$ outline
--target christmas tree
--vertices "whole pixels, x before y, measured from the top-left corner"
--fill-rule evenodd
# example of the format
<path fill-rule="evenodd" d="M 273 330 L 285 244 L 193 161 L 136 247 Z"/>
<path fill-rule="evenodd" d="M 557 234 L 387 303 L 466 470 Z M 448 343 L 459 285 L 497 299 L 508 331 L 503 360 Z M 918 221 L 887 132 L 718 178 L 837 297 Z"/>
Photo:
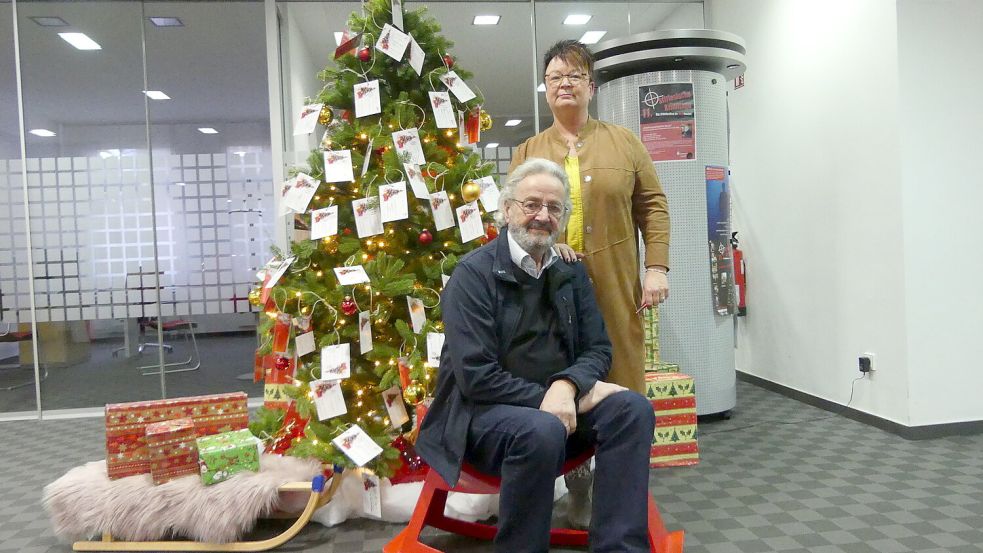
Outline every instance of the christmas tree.
<path fill-rule="evenodd" d="M 490 128 L 490 117 L 480 108 L 484 99 L 465 84 L 472 74 L 457 67 L 449 52 L 452 43 L 440 35 L 440 26 L 421 9 L 401 14 L 400 2 L 369 0 L 349 20 L 347 33 L 335 54 L 335 64 L 317 75 L 327 84 L 302 112 L 297 128 L 324 128 L 320 145 L 283 186 L 283 202 L 311 232 L 311 239 L 292 241 L 289 252 L 279 252 L 261 273 L 262 282 L 249 296 L 264 309 L 258 329 L 261 345 L 256 354 L 256 377 L 265 378 L 265 404 L 249 428 L 266 442 L 266 451 L 312 458 L 341 467 L 365 466 L 385 477 L 400 467 L 400 452 L 406 453 L 405 433 L 412 437 L 426 398 L 432 391 L 442 338 L 439 293 L 460 256 L 496 236 L 489 212 L 497 209 L 498 189 L 490 175 L 493 167 L 483 163 L 473 148 L 482 127 Z"/>

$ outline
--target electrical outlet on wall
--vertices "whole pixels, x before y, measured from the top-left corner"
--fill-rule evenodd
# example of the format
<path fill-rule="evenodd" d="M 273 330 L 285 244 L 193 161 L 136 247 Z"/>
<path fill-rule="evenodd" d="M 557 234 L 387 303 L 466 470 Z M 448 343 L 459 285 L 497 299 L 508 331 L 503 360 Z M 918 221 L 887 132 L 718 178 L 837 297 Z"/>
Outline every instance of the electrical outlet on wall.
<path fill-rule="evenodd" d="M 858 363 L 860 372 L 865 373 L 871 373 L 876 372 L 875 353 L 865 352 L 859 356 Z"/>

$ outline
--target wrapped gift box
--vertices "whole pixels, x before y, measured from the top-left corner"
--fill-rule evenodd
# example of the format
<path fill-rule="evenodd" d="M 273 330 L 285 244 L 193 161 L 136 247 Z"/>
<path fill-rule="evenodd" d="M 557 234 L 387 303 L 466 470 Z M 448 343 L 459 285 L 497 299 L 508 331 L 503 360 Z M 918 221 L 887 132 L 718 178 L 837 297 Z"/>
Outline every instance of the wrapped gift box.
<path fill-rule="evenodd" d="M 105 405 L 105 411 L 108 476 L 112 479 L 150 472 L 149 454 L 146 445 L 146 427 L 151 424 L 182 418 L 192 418 L 197 436 L 201 436 L 246 428 L 248 423 L 247 394 L 243 392 Z"/>
<path fill-rule="evenodd" d="M 644 318 L 643 322 L 645 358 L 644 365 L 646 371 L 660 362 L 659 319 L 658 307 L 654 307 L 649 309 L 644 310 Z"/>
<path fill-rule="evenodd" d="M 193 420 L 189 418 L 183 418 L 170 421 L 150 424 L 146 428 L 146 441 L 149 457 L 150 471 L 154 484 L 158 485 L 181 476 L 198 474 L 199 470 L 198 454 L 196 442 L 196 434 Z"/>
<path fill-rule="evenodd" d="M 204 485 L 211 485 L 226 480 L 234 474 L 244 471 L 259 471 L 259 458 L 261 442 L 247 430 L 238 430 L 220 434 L 202 437 L 197 439 L 201 477 Z"/>
<path fill-rule="evenodd" d="M 666 373 L 679 373 L 679 364 L 666 363 L 659 361 L 650 364 L 646 364 L 645 368 L 645 372 Z"/>
<path fill-rule="evenodd" d="M 694 380 L 690 376 L 677 372 L 648 372 L 646 376 L 646 396 L 652 404 L 656 415 L 656 426 L 652 442 L 650 456 L 650 464 L 651 468 L 696 465 L 699 461 L 699 453 L 697 439 L 697 416 Z"/>

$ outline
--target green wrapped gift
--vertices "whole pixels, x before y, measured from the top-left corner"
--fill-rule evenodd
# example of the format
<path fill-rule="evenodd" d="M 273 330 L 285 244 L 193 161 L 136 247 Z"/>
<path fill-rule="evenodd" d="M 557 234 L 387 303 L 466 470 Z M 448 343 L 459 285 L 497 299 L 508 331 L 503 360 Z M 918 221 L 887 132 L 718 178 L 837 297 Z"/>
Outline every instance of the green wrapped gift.
<path fill-rule="evenodd" d="M 197 444 L 199 452 L 199 461 L 202 480 L 205 485 L 211 485 L 226 480 L 236 473 L 244 471 L 259 472 L 259 440 L 252 435 L 249 430 L 242 429 L 214 435 L 210 435 L 197 438 Z"/>
<path fill-rule="evenodd" d="M 658 361 L 651 365 L 647 365 L 645 369 L 646 373 L 679 373 L 679 365 L 675 364 Z"/>

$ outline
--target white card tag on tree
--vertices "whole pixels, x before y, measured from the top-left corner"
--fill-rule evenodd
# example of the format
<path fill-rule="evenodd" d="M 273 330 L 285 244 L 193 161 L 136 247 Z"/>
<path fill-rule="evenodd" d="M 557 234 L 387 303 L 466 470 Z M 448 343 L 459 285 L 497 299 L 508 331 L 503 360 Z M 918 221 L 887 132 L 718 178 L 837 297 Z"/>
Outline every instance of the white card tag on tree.
<path fill-rule="evenodd" d="M 404 403 L 402 399 L 402 392 L 399 385 L 395 385 L 390 388 L 382 392 L 382 394 L 392 428 L 398 428 L 410 420 Z"/>
<path fill-rule="evenodd" d="M 445 335 L 442 333 L 427 333 L 427 347 L 428 363 L 434 367 L 438 367 L 442 348 L 444 343 Z"/>
<path fill-rule="evenodd" d="M 292 210 L 299 213 L 305 213 L 311 200 L 317 191 L 319 183 L 312 177 L 304 173 L 300 173 L 296 175 L 295 182 L 290 192 L 287 196 L 286 201 L 287 206 Z"/>
<path fill-rule="evenodd" d="M 422 300 L 408 296 L 407 295 L 407 300 L 413 331 L 417 334 L 421 332 L 426 322 L 425 306 Z"/>
<path fill-rule="evenodd" d="M 308 332 L 297 335 L 295 339 L 295 344 L 297 356 L 300 357 L 315 351 L 316 348 L 314 336 L 314 332 Z"/>
<path fill-rule="evenodd" d="M 292 212 L 287 203 L 287 200 L 290 195 L 291 191 L 296 180 L 296 178 L 291 178 L 283 183 L 281 189 L 280 203 L 279 216 L 286 216 Z"/>
<path fill-rule="evenodd" d="M 382 223 L 408 219 L 408 206 L 406 190 L 406 184 L 402 182 L 387 184 L 379 186 L 379 194 L 381 209 L 381 219 Z"/>
<path fill-rule="evenodd" d="M 476 180 L 482 189 L 479 199 L 485 212 L 489 213 L 497 210 L 500 197 L 500 192 L 498 187 L 494 180 L 490 175 Z"/>
<path fill-rule="evenodd" d="M 442 284 L 445 288 L 450 278 L 451 277 L 445 274 L 441 274 Z"/>
<path fill-rule="evenodd" d="M 354 178 L 351 154 L 351 150 L 328 150 L 323 153 L 324 163 L 324 180 L 329 183 L 340 182 L 354 182 Z"/>
<path fill-rule="evenodd" d="M 441 190 L 430 195 L 430 203 L 435 223 L 435 229 L 439 231 L 454 226 L 454 217 L 450 202 L 448 197 L 446 191 Z"/>
<path fill-rule="evenodd" d="M 374 142 L 374 138 L 368 140 L 367 146 L 364 157 L 363 164 L 360 175 L 364 177 L 368 170 L 371 159 L 373 142 Z"/>
<path fill-rule="evenodd" d="M 347 406 L 342 392 L 340 380 L 314 380 L 309 384 L 314 395 L 314 402 L 317 410 L 318 420 L 323 421 L 347 413 Z"/>
<path fill-rule="evenodd" d="M 421 165 L 426 163 L 422 146 L 417 127 L 392 133 L 394 145 L 400 157 L 403 158 L 405 154 L 409 155 L 409 159 L 404 159 L 405 162 Z"/>
<path fill-rule="evenodd" d="M 375 45 L 376 48 L 397 61 L 401 61 L 410 40 L 408 36 L 395 27 L 387 23 L 380 32 L 380 36 Z"/>
<path fill-rule="evenodd" d="M 428 92 L 433 113 L 434 113 L 437 128 L 457 128 L 458 124 L 455 118 L 453 107 L 448 92 L 436 92 L 432 91 Z"/>
<path fill-rule="evenodd" d="M 413 164 L 405 163 L 403 166 L 409 182 L 414 194 L 417 199 L 429 199 L 429 192 L 419 166 Z"/>
<path fill-rule="evenodd" d="M 364 471 L 362 473 L 362 483 L 364 492 L 362 497 L 363 499 L 362 506 L 364 514 L 377 519 L 381 519 L 382 515 L 381 490 L 381 484 L 380 479 L 377 475 Z"/>
<path fill-rule="evenodd" d="M 355 265 L 353 266 L 346 266 L 333 268 L 341 285 L 354 285 L 356 284 L 370 282 L 370 279 L 362 265 Z"/>
<path fill-rule="evenodd" d="M 343 343 L 324 347 L 321 351 L 321 380 L 337 380 L 349 378 L 351 374 L 350 359 L 350 343 Z"/>
<path fill-rule="evenodd" d="M 391 3 L 392 11 L 393 25 L 402 30 L 404 27 L 403 17 L 402 0 L 392 0 Z"/>
<path fill-rule="evenodd" d="M 369 311 L 363 311 L 359 313 L 359 326 L 360 348 L 360 354 L 365 354 L 373 349 L 371 322 L 371 315 Z"/>
<path fill-rule="evenodd" d="M 370 461 L 382 453 L 383 449 L 377 444 L 356 424 L 333 440 L 332 443 L 359 467 L 363 466 Z"/>
<path fill-rule="evenodd" d="M 478 209 L 477 202 L 471 202 L 456 209 L 460 229 L 462 242 L 468 242 L 484 235 L 484 229 L 481 220 L 480 213 Z"/>
<path fill-rule="evenodd" d="M 384 232 L 379 205 L 379 197 L 371 197 L 369 198 L 359 199 L 352 202 L 356 223 L 357 233 L 360 238 L 377 235 Z"/>
<path fill-rule="evenodd" d="M 409 48 L 409 63 L 418 76 L 422 75 L 422 71 L 425 58 L 425 52 L 419 45 L 411 35 L 407 35 L 410 37 Z"/>
<path fill-rule="evenodd" d="M 311 225 L 311 239 L 315 240 L 338 234 L 338 205 L 333 205 L 328 207 L 312 211 L 311 214 L 312 218 Z"/>
<path fill-rule="evenodd" d="M 297 257 L 291 257 L 282 261 L 279 266 L 274 269 L 269 280 L 265 285 L 265 288 L 272 288 L 287 270 L 296 258 Z"/>
<path fill-rule="evenodd" d="M 356 117 L 362 117 L 377 114 L 381 112 L 381 105 L 379 85 L 378 79 L 366 82 L 354 84 L 355 112 Z"/>
<path fill-rule="evenodd" d="M 295 136 L 309 134 L 313 132 L 318 121 L 319 115 L 324 104 L 310 104 L 304 106 L 295 124 L 293 134 Z"/>
<path fill-rule="evenodd" d="M 448 72 L 439 78 L 450 90 L 460 102 L 464 103 L 476 97 L 475 93 L 467 85 L 453 70 Z"/>

